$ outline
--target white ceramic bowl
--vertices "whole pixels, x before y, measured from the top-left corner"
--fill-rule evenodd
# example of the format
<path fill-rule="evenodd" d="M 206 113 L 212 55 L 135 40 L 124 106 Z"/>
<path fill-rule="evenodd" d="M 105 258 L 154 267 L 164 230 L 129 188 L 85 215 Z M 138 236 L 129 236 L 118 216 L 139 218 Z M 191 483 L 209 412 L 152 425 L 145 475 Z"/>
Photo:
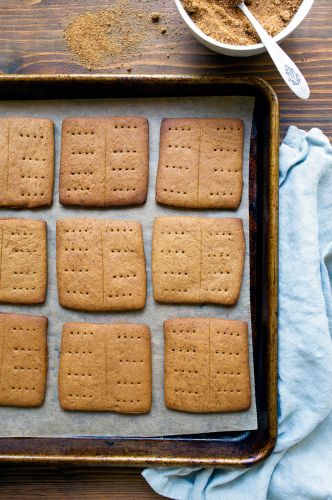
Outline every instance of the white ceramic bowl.
<path fill-rule="evenodd" d="M 188 27 L 194 36 L 203 44 L 212 50 L 219 53 L 236 57 L 246 57 L 259 54 L 267 51 L 262 43 L 247 46 L 226 44 L 217 41 L 204 33 L 192 20 L 185 10 L 180 0 L 175 0 L 176 5 L 181 16 L 184 22 Z M 286 38 L 297 28 L 307 15 L 311 8 L 315 0 L 304 0 L 293 19 L 279 34 L 274 37 L 275 41 L 279 43 Z"/>

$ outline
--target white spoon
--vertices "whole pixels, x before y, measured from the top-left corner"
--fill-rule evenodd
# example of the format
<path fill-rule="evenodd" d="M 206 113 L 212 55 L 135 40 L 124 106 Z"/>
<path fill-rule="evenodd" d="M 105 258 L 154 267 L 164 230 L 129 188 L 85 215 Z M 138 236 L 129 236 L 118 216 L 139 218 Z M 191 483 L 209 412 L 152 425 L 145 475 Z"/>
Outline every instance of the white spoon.
<path fill-rule="evenodd" d="M 248 19 L 254 28 L 265 46 L 281 76 L 292 91 L 299 97 L 303 99 L 308 99 L 310 95 L 310 90 L 304 77 L 296 65 L 282 49 L 265 30 L 259 22 L 253 15 L 243 1 L 240 1 L 237 5 Z"/>

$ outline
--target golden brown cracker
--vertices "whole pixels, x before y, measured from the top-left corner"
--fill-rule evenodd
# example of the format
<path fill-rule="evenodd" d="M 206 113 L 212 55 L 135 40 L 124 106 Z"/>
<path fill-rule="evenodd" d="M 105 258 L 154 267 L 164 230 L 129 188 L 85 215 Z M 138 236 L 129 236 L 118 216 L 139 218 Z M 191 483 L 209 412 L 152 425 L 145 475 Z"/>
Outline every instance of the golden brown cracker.
<path fill-rule="evenodd" d="M 197 207 L 197 190 L 199 178 L 199 171 L 198 167 L 200 138 L 200 130 L 195 119 L 163 119 L 161 126 L 160 139 L 159 160 L 156 189 L 156 200 L 160 203 L 176 206 L 185 207 Z"/>
<path fill-rule="evenodd" d="M 109 411 L 138 414 L 147 412 L 151 409 L 152 387 L 150 333 L 148 326 L 136 324 L 103 324 L 81 323 L 67 323 L 63 327 L 59 375 L 59 398 L 61 406 L 64 410 Z"/>
<path fill-rule="evenodd" d="M 2 355 L 0 359 L 0 406 L 32 407 L 39 406 L 44 402 L 47 372 L 47 325 L 48 321 L 46 317 L 35 316 L 16 314 L 8 314 L 0 313 L 0 347 Z"/>
<path fill-rule="evenodd" d="M 142 231 L 140 223 L 133 221 L 82 219 L 65 219 L 57 222 L 57 269 L 59 302 L 62 306 L 74 309 L 97 311 L 120 310 L 132 310 L 144 308 L 146 297 L 146 271 Z"/>
<path fill-rule="evenodd" d="M 218 303 L 232 305 L 237 302 L 240 292 L 244 264 L 245 248 L 245 243 L 242 219 L 237 218 L 206 218 L 202 220 L 201 232 L 202 230 L 201 249 L 201 281 L 200 298 L 201 302 Z"/>
<path fill-rule="evenodd" d="M 155 300 L 160 302 L 183 303 L 211 303 L 232 305 L 236 303 L 240 292 L 244 263 L 245 243 L 242 220 L 234 218 L 205 218 L 183 217 L 160 217 L 155 220 L 153 235 L 152 264 L 152 273 L 154 296 Z"/>
<path fill-rule="evenodd" d="M 144 203 L 147 195 L 149 159 L 148 121 L 142 117 L 119 117 L 69 118 L 63 121 L 62 132 L 61 160 L 59 193 L 61 203 L 67 205 L 96 206 L 111 206 L 134 205 Z"/>
<path fill-rule="evenodd" d="M 106 359 L 105 334 L 98 325 L 86 323 L 66 323 L 63 328 L 61 346 L 60 362 L 58 384 L 59 382 L 59 399 L 61 407 L 68 410 L 73 409 L 81 409 L 79 410 L 91 409 L 98 411 L 104 410 L 107 405 L 106 376 Z"/>
<path fill-rule="evenodd" d="M 199 287 L 200 279 L 200 269 L 201 257 L 200 252 L 201 240 L 201 236 L 199 224 L 199 219 L 188 217 L 160 217 L 155 220 L 153 232 L 152 259 L 152 271 L 154 295 L 155 300 L 162 302 L 180 302 L 199 303 L 200 299 L 200 291 Z"/>
<path fill-rule="evenodd" d="M 33 304 L 45 302 L 47 283 L 47 245 L 46 222 L 38 220 L 18 219 L 0 219 L 0 302 L 23 304 Z"/>
<path fill-rule="evenodd" d="M 175 119 L 164 119 L 161 126 L 160 141 L 160 151 L 156 190 L 156 201 L 163 204 L 182 207 L 195 208 L 223 208 L 236 209 L 240 204 L 242 195 L 243 179 L 242 169 L 243 159 L 243 136 L 244 125 L 242 120 L 234 119 L 177 118 Z"/>
<path fill-rule="evenodd" d="M 239 321 L 208 318 L 176 318 L 164 322 L 165 352 L 165 370 L 164 379 L 165 401 L 167 407 L 174 410 L 199 413 L 216 412 L 231 412 L 247 410 L 250 406 L 251 402 L 250 378 L 248 352 L 248 330 L 247 323 Z"/>
<path fill-rule="evenodd" d="M 0 145 L 2 153 L 0 160 L 0 206 L 4 207 L 31 208 L 52 205 L 54 173 L 54 129 L 52 120 L 35 118 L 1 118 L 0 123 Z"/>
<path fill-rule="evenodd" d="M 208 343 L 208 335 L 206 335 L 206 320 L 203 318 L 179 318 L 172 320 L 168 320 L 164 322 L 164 338 L 165 342 L 164 353 L 164 366 L 165 376 L 164 385 L 166 406 L 170 408 L 195 412 L 202 411 L 202 400 L 205 400 L 209 387 L 208 380 L 209 366 Z"/>
<path fill-rule="evenodd" d="M 210 402 L 213 411 L 219 411 L 220 406 L 226 409 L 223 411 L 240 411 L 248 409 L 251 404 L 250 375 L 249 368 L 248 339 L 248 326 L 246 322 L 230 320 L 217 319 L 210 319 Z"/>

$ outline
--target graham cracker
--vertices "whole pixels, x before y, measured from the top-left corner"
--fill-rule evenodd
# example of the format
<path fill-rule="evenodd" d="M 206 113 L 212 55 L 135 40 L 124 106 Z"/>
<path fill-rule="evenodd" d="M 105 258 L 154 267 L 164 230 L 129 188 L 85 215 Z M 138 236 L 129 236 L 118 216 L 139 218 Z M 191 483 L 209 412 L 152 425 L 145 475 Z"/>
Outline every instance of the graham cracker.
<path fill-rule="evenodd" d="M 46 317 L 33 316 L 18 314 L 10 314 L 0 313 L 0 351 L 2 355 L 0 359 L 0 406 L 29 407 L 33 407 L 42 405 L 45 396 L 45 392 L 47 372 L 47 327 L 48 321 Z"/>
<path fill-rule="evenodd" d="M 216 412 L 234 412 L 248 410 L 251 404 L 250 374 L 249 369 L 248 340 L 248 327 L 246 322 L 213 318 L 175 318 L 164 322 L 165 351 L 164 370 L 164 380 L 165 402 L 167 407 L 174 410 L 199 413 Z"/>
<path fill-rule="evenodd" d="M 140 223 L 134 221 L 112 220 L 100 220 L 84 218 L 82 219 L 65 219 L 57 222 L 57 272 L 59 301 L 62 306 L 74 309 L 90 311 L 134 310 L 144 308 L 146 297 L 146 273 L 142 229 Z"/>
<path fill-rule="evenodd" d="M 66 410 L 99 411 L 106 411 L 137 414 L 150 412 L 152 393 L 150 330 L 146 325 L 136 324 L 104 324 L 82 323 L 66 323 L 63 327 L 59 374 L 59 399 L 61 407 Z"/>
<path fill-rule="evenodd" d="M 1 118 L 0 123 L 0 146 L 1 150 L 0 165 L 0 207 L 28 208 L 40 207 L 52 204 L 54 172 L 54 141 L 53 122 L 47 119 L 31 118 Z"/>
<path fill-rule="evenodd" d="M 20 304 L 37 304 L 45 301 L 47 284 L 47 245 L 46 222 L 38 220 L 18 219 L 0 219 L 0 302 Z"/>
<path fill-rule="evenodd" d="M 68 118 L 63 121 L 59 194 L 61 203 L 65 205 L 96 206 L 112 206 L 135 205 L 144 203 L 147 195 L 149 160 L 149 128 L 147 119 L 141 117 L 129 116 L 123 117 Z"/>
<path fill-rule="evenodd" d="M 221 208 L 236 209 L 240 204 L 242 196 L 243 180 L 243 166 L 244 126 L 243 121 L 238 119 L 175 118 L 162 120 L 160 136 L 160 151 L 156 190 L 156 201 L 167 205 L 192 208 Z"/>
<path fill-rule="evenodd" d="M 184 217 L 160 217 L 155 220 L 153 233 L 152 258 L 152 275 L 154 295 L 155 300 L 159 302 L 182 303 L 210 303 L 232 305 L 237 302 L 240 291 L 243 272 L 245 251 L 245 241 L 242 220 L 237 218 L 206 218 Z"/>

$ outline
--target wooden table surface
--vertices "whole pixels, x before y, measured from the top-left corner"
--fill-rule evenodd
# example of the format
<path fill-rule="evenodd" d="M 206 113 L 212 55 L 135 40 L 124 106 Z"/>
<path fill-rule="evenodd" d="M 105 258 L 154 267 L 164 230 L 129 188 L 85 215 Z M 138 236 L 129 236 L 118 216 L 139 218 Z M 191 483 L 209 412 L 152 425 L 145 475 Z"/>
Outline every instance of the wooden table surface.
<path fill-rule="evenodd" d="M 316 0 L 314 6 L 305 21 L 283 45 L 286 50 L 299 66 L 307 78 L 311 91 L 311 99 L 305 102 L 299 100 L 289 92 L 265 54 L 248 59 L 234 59 L 214 54 L 197 43 L 181 24 L 172 0 L 150 0 L 151 11 L 158 11 L 168 22 L 168 31 L 163 39 L 158 38 L 146 49 L 142 57 L 125 61 L 122 69 L 117 68 L 118 61 L 97 72 L 117 74 L 131 67 L 131 74 L 240 74 L 248 73 L 264 77 L 276 89 L 281 105 L 281 133 L 284 134 L 288 126 L 292 124 L 308 129 L 315 126 L 320 128 L 332 139 L 332 0 Z M 63 37 L 63 29 L 72 17 L 87 10 L 110 6 L 110 0 L 0 0 L 0 71 L 7 74 L 46 73 L 91 73 L 88 68 L 82 67 L 69 53 Z M 84 498 L 151 499 L 160 497 L 151 491 L 140 476 L 140 470 L 134 469 L 95 467 L 80 467 L 72 468 L 61 466 L 46 467 L 2 465 L 0 469 L 0 499 L 20 498 L 29 499 L 42 497 L 59 499 L 64 498 Z"/>

